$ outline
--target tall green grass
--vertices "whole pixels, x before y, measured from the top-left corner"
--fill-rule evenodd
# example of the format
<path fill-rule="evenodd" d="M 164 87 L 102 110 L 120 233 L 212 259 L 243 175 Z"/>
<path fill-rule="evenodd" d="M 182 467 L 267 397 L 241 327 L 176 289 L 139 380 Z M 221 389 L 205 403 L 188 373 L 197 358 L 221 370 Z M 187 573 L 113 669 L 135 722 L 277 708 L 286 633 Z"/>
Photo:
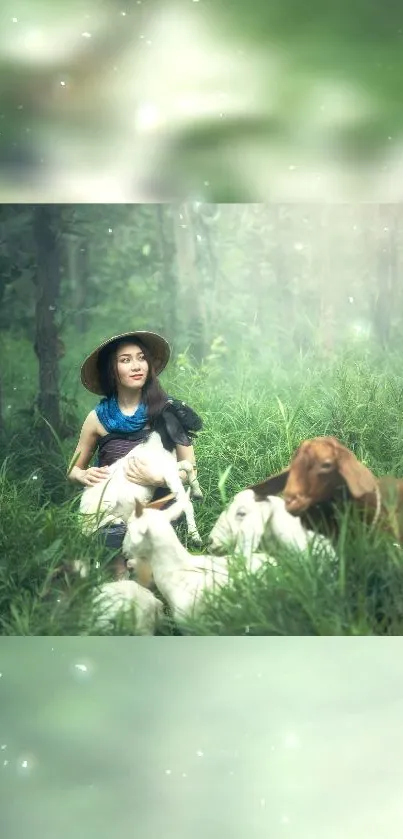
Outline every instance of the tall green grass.
<path fill-rule="evenodd" d="M 377 474 L 403 474 L 403 383 L 397 358 L 359 356 L 351 352 L 332 361 L 303 357 L 285 370 L 274 357 L 259 365 L 250 358 L 232 368 L 212 363 L 199 370 L 187 362 L 175 365 L 163 383 L 170 393 L 190 403 L 204 418 L 204 428 L 195 445 L 204 501 L 195 508 L 200 532 L 206 538 L 226 500 L 250 483 L 283 468 L 301 439 L 329 433 L 338 437 Z M 2 634 L 84 634 L 93 632 L 91 594 L 95 581 L 108 579 L 110 554 L 93 539 L 82 538 L 77 522 L 78 489 L 68 485 L 64 474 L 77 437 L 41 443 L 40 417 L 33 422 L 15 411 L 7 430 L 7 456 L 0 473 L 1 534 L 0 539 L 0 630 Z M 276 549 L 280 569 L 267 568 L 261 576 L 233 573 L 230 586 L 209 597 L 203 619 L 186 627 L 190 634 L 401 634 L 403 627 L 403 553 L 386 535 L 369 533 L 350 511 L 343 512 L 337 567 L 329 567 L 325 562 Z M 86 582 L 53 572 L 78 558 L 90 561 L 93 571 Z M 123 622 L 109 630 L 120 634 L 135 634 L 135 627 Z M 88 408 L 88 398 L 77 409 L 77 433 Z M 169 617 L 160 632 L 175 632 Z"/>

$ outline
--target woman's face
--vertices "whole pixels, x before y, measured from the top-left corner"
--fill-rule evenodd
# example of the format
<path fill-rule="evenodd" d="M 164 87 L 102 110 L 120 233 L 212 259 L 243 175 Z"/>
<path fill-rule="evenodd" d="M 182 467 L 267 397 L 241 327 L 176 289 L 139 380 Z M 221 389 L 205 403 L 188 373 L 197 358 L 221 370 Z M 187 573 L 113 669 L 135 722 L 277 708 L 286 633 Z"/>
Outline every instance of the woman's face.
<path fill-rule="evenodd" d="M 138 345 L 130 343 L 120 345 L 116 352 L 116 370 L 118 382 L 120 385 L 133 391 L 140 390 L 145 384 L 149 370 L 149 366 L 142 351 Z"/>

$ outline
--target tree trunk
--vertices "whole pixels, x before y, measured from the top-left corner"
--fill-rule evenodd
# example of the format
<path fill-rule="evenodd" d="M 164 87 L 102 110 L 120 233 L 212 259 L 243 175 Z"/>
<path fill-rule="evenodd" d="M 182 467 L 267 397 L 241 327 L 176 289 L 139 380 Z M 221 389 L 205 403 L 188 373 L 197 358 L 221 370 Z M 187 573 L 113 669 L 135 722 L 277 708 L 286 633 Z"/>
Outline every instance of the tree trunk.
<path fill-rule="evenodd" d="M 338 292 L 337 285 L 336 268 L 332 263 L 330 235 L 332 228 L 332 224 L 336 221 L 333 207 L 325 205 L 321 211 L 321 219 L 317 221 L 320 232 L 318 236 L 320 260 L 319 266 L 320 286 L 320 322 L 319 327 L 320 345 L 326 355 L 331 356 L 335 349 L 335 335 L 336 303 Z"/>
<path fill-rule="evenodd" d="M 39 391 L 37 403 L 40 413 L 58 435 L 61 429 L 59 395 L 59 372 L 58 363 L 60 342 L 55 317 L 59 300 L 60 284 L 60 266 L 58 240 L 59 206 L 34 206 L 34 235 L 37 259 L 36 333 L 35 348 L 39 363 Z M 53 437 L 45 424 L 43 434 L 44 440 L 50 441 Z"/>
<path fill-rule="evenodd" d="M 0 374 L 0 437 L 3 435 L 4 431 L 4 427 L 3 406 L 3 395 L 2 384 L 1 371 Z M 0 357 L 2 357 L 2 350 L 0 345 Z"/>
<path fill-rule="evenodd" d="M 7 214 L 7 208 L 3 205 L 0 209 L 0 299 L 0 311 L 4 312 L 4 298 L 6 286 L 6 282 L 9 275 L 9 260 L 8 253 L 6 249 L 7 234 L 6 230 Z M 2 381 L 2 365 L 5 363 L 4 352 L 2 330 L 6 328 L 6 322 L 2 317 L 0 325 L 0 435 L 4 432 L 3 394 Z"/>
<path fill-rule="evenodd" d="M 0 435 L 2 435 L 4 431 L 3 399 L 2 376 L 2 365 L 5 361 L 4 352 L 2 332 L 0 328 Z M 0 305 L 2 305 L 3 301 L 5 286 L 5 282 L 2 277 L 0 272 Z"/>
<path fill-rule="evenodd" d="M 173 214 L 178 270 L 181 286 L 181 295 L 185 302 L 186 315 L 189 326 L 191 350 L 196 361 L 200 363 L 205 356 L 207 351 L 205 330 L 206 322 L 203 295 L 196 263 L 196 253 L 193 228 L 189 205 L 184 204 L 173 208 Z"/>
<path fill-rule="evenodd" d="M 79 244 L 77 257 L 78 259 L 78 269 L 76 295 L 77 304 L 76 317 L 76 324 L 79 335 L 85 335 L 88 323 L 88 316 L 86 308 L 88 281 L 90 267 L 89 250 L 89 245 L 86 240 L 82 240 Z"/>
<path fill-rule="evenodd" d="M 161 204 L 155 204 L 158 236 L 160 255 L 162 266 L 161 300 L 162 302 L 162 316 L 164 323 L 164 333 L 168 340 L 177 340 L 178 336 L 178 296 L 177 277 L 174 269 L 175 253 L 174 243 L 169 241 L 166 234 L 164 206 Z"/>
<path fill-rule="evenodd" d="M 398 263 L 397 252 L 397 238 L 396 221 L 392 217 L 393 208 L 389 205 L 379 205 L 378 226 L 379 230 L 376 277 L 376 288 L 373 306 L 373 324 L 375 333 L 380 344 L 384 350 L 390 342 L 392 313 L 394 310 L 394 297 L 397 290 Z"/>
<path fill-rule="evenodd" d="M 89 269 L 89 250 L 88 243 L 84 240 L 80 239 L 76 236 L 69 236 L 66 240 L 65 252 L 66 256 L 69 288 L 71 293 L 71 302 L 74 309 L 74 324 L 78 333 L 82 336 L 86 331 L 88 318 L 86 310 L 86 295 L 88 283 Z"/>
<path fill-rule="evenodd" d="M 216 210 L 214 217 L 206 214 L 202 207 L 197 213 L 193 210 L 194 225 L 193 230 L 199 245 L 195 245 L 196 268 L 201 279 L 203 294 L 204 323 L 205 327 L 204 334 L 206 347 L 211 348 L 213 338 L 221 333 L 221 325 L 217 319 L 218 296 L 219 290 L 219 265 L 215 251 L 213 230 L 221 213 L 220 209 Z"/>

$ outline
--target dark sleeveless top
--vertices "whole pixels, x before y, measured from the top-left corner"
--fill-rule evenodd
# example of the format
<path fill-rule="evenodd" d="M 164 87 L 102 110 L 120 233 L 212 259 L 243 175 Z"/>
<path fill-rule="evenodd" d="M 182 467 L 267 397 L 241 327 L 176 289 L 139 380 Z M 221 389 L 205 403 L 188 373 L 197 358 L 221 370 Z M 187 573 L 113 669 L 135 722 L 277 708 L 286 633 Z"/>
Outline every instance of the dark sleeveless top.
<path fill-rule="evenodd" d="M 135 432 L 121 433 L 111 433 L 101 438 L 98 444 L 98 467 L 109 466 L 125 455 L 139 444 L 148 438 L 150 431 L 145 429 Z"/>
<path fill-rule="evenodd" d="M 143 429 L 133 432 L 113 432 L 101 437 L 98 443 L 98 456 L 97 465 L 101 467 L 112 465 L 115 461 L 124 456 L 142 442 L 147 440 L 152 430 L 157 431 L 160 435 L 164 448 L 171 452 L 178 445 L 190 446 L 196 433 L 202 428 L 202 420 L 192 409 L 183 402 L 169 398 L 161 413 L 149 424 Z"/>

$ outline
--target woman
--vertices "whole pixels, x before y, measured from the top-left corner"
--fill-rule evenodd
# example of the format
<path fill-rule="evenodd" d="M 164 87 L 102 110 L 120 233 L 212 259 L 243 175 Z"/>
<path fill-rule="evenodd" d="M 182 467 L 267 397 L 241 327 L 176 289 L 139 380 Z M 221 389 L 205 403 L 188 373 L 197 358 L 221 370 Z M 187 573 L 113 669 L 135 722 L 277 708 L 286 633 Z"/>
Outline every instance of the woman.
<path fill-rule="evenodd" d="M 115 336 L 102 343 L 85 360 L 81 369 L 81 382 L 87 390 L 103 397 L 85 419 L 72 460 L 73 465 L 68 474 L 69 479 L 85 486 L 91 486 L 106 478 L 110 465 L 148 437 L 153 429 L 160 434 L 164 448 L 170 451 L 175 449 L 178 461 L 186 459 L 196 466 L 192 439 L 202 426 L 201 418 L 185 404 L 168 396 L 159 383 L 158 376 L 166 366 L 170 356 L 170 347 L 166 340 L 158 334 L 146 331 L 136 331 Z M 151 475 L 139 458 L 133 463 L 127 463 L 126 477 L 133 482 L 157 487 L 155 497 L 162 497 L 167 494 L 162 477 L 159 481 L 155 475 Z M 126 528 L 122 523 L 103 527 L 107 547 L 121 548 Z M 122 557 L 117 557 L 115 570 L 118 578 L 127 571 Z M 88 465 L 97 450 L 97 463 L 93 466 Z M 183 481 L 186 476 L 184 472 L 179 474 Z"/>

